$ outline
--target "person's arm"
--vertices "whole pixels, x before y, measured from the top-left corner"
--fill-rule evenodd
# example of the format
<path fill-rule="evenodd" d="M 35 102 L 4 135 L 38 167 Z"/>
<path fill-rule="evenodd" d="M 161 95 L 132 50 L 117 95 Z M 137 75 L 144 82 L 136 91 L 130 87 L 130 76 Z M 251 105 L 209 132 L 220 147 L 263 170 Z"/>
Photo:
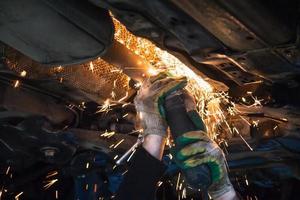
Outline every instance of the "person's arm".
<path fill-rule="evenodd" d="M 144 139 L 143 145 L 142 145 L 145 150 L 155 158 L 159 160 L 163 159 L 162 158 L 165 145 L 166 140 L 165 137 L 163 137 L 158 135 L 154 135 L 148 134 Z"/>
<path fill-rule="evenodd" d="M 213 200 L 239 200 L 239 199 L 234 189 L 232 190 L 231 190 L 226 193 L 225 193 L 221 196 Z"/>
<path fill-rule="evenodd" d="M 155 199 L 155 192 L 157 183 L 165 171 L 165 167 L 161 160 L 164 148 L 165 142 L 165 138 L 157 135 L 147 135 L 144 139 L 142 147 L 138 149 L 132 159 L 132 162 L 126 174 L 117 194 L 116 199 L 119 200 L 129 200 L 127 199 L 136 200 L 151 200 Z"/>
<path fill-rule="evenodd" d="M 171 79 L 164 76 L 159 76 L 147 80 L 142 86 L 135 99 L 135 105 L 139 117 L 138 124 L 143 130 L 144 141 L 142 147 L 137 150 L 131 160 L 131 164 L 117 193 L 116 198 L 118 200 L 151 200 L 155 199 L 155 194 L 157 183 L 165 171 L 165 166 L 161 161 L 167 135 L 167 125 L 164 119 L 163 119 L 159 110 L 159 104 L 158 99 L 167 92 L 177 87 L 177 85 L 181 84 L 183 80 L 179 79 Z"/>

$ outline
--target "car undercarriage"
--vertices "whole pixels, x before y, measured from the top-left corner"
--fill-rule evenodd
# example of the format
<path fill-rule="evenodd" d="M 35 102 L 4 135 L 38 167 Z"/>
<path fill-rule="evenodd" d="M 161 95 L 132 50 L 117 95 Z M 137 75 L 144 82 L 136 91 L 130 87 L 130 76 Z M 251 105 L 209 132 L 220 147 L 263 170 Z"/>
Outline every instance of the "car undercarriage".
<path fill-rule="evenodd" d="M 144 78 L 164 70 L 176 76 L 186 76 L 188 80 L 187 89 L 197 101 L 198 111 L 206 126 L 208 135 L 218 143 L 225 153 L 231 181 L 242 199 L 298 199 L 300 186 L 300 110 L 299 29 L 299 1 L 243 0 L 185 0 L 151 0 L 28 0 L 24 1 L 10 0 L 0 0 L 0 199 L 113 199 L 137 146 L 141 145 L 140 130 L 135 128 L 136 114 L 133 100 Z M 171 137 L 162 158 L 168 169 L 157 187 L 157 199 L 209 199 L 206 193 L 189 187 L 171 156 Z"/>

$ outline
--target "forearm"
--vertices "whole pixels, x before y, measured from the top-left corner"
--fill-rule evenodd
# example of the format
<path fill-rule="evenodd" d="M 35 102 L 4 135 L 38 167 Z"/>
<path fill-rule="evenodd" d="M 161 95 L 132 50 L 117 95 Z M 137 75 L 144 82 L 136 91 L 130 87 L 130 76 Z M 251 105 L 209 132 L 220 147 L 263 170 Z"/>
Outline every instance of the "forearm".
<path fill-rule="evenodd" d="M 162 159 L 164 148 L 166 140 L 165 137 L 161 137 L 163 136 L 149 134 L 145 136 L 143 144 L 143 148 L 150 154 L 157 159 L 160 160 Z"/>
<path fill-rule="evenodd" d="M 144 136 L 144 140 L 141 148 L 137 150 L 131 161 L 131 164 L 125 177 L 123 182 L 120 187 L 115 200 L 140 199 L 151 200 L 155 198 L 156 185 L 158 181 L 162 175 L 165 169 L 165 167 L 161 161 L 164 149 L 166 138 L 158 135 L 149 134 Z"/>
<path fill-rule="evenodd" d="M 151 200 L 155 199 L 155 195 L 156 185 L 159 180 L 165 171 L 165 167 L 163 163 L 159 160 L 153 156 L 144 148 L 138 148 L 136 152 L 131 159 L 131 163 L 122 183 L 121 184 L 116 196 L 116 200 L 140 199 L 147 200 Z M 161 155 L 156 153 L 156 151 L 154 151 L 155 155 Z M 146 142 L 146 145 L 151 144 L 151 143 Z M 152 148 L 149 149 L 153 154 Z"/>
<path fill-rule="evenodd" d="M 235 191 L 233 190 L 235 189 L 231 190 L 219 197 L 214 200 L 239 200 L 239 199 Z"/>

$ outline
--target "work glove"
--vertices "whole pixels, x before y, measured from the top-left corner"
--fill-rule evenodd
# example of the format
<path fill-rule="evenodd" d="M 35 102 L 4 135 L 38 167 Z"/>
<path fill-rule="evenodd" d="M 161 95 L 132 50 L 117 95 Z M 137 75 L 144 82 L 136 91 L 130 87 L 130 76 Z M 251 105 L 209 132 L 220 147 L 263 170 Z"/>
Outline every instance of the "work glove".
<path fill-rule="evenodd" d="M 228 176 L 225 157 L 220 147 L 212 140 L 207 136 L 205 127 L 198 113 L 195 113 L 196 108 L 196 104 L 193 97 L 185 91 L 181 92 L 184 96 L 184 103 L 188 114 L 190 118 L 196 126 L 198 130 L 192 131 L 187 132 L 176 138 L 175 143 L 175 147 L 173 153 L 175 156 L 175 161 L 184 172 L 187 179 L 188 184 L 195 188 L 207 184 L 208 191 L 210 195 L 213 199 L 217 199 L 222 196 L 226 193 L 226 199 L 230 199 L 235 196 L 235 192 L 229 179 Z M 202 173 L 198 171 L 205 168 L 199 168 L 200 165 L 204 165 L 208 166 L 210 173 L 211 183 L 205 183 L 196 175 Z M 206 171 L 202 172 L 206 174 Z"/>
<path fill-rule="evenodd" d="M 136 96 L 134 100 L 135 105 L 138 116 L 138 128 L 143 129 L 143 135 L 145 136 L 149 134 L 159 135 L 163 137 L 167 137 L 167 125 L 165 119 L 165 113 L 163 105 L 165 97 L 174 92 L 185 87 L 187 83 L 187 79 L 184 77 L 170 77 L 165 73 L 161 73 L 156 76 L 148 78 L 144 81 Z"/>
<path fill-rule="evenodd" d="M 196 167 L 200 165 L 207 165 L 210 169 L 212 184 L 208 187 L 208 191 L 212 198 L 215 199 L 231 191 L 234 193 L 234 190 L 229 180 L 226 165 L 225 157 L 223 152 L 217 144 L 209 138 L 207 136 L 205 132 L 201 131 L 192 131 L 188 132 L 177 138 L 176 142 L 176 146 L 183 147 L 178 149 L 176 153 L 176 160 L 180 167 L 184 170 L 189 170 Z"/>

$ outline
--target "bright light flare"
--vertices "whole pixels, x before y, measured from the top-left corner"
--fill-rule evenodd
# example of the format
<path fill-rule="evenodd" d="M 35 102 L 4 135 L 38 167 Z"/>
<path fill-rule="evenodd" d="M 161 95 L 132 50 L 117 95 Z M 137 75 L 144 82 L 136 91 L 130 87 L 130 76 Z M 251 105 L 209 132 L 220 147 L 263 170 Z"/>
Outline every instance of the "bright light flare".
<path fill-rule="evenodd" d="M 175 76 L 185 76 L 188 78 L 188 82 L 187 89 L 196 99 L 199 112 L 205 123 L 208 128 L 207 128 L 209 136 L 214 137 L 216 127 L 215 123 L 219 123 L 224 119 L 224 115 L 218 114 L 222 112 L 220 106 L 220 101 L 213 101 L 218 95 L 213 91 L 213 87 L 206 81 L 178 59 L 174 56 L 166 51 L 162 50 L 146 39 L 135 36 L 129 32 L 127 30 L 122 24 L 113 18 L 116 30 L 115 39 L 126 46 L 130 50 L 144 59 L 153 66 L 149 68 L 146 73 L 148 75 L 155 75 L 162 71 L 166 71 Z M 141 83 L 138 83 L 134 86 L 138 89 L 140 87 Z M 209 102 L 208 110 L 206 106 Z M 205 114 L 209 113 L 209 115 Z"/>
<path fill-rule="evenodd" d="M 114 131 L 108 132 L 106 131 L 102 134 L 100 135 L 103 137 L 107 137 L 108 138 L 112 137 L 115 133 Z"/>
<path fill-rule="evenodd" d="M 94 67 L 93 62 L 90 62 L 89 64 L 89 68 L 93 73 L 94 71 Z"/>
<path fill-rule="evenodd" d="M 110 99 L 106 99 L 103 104 L 100 108 L 101 109 L 96 112 L 97 113 L 104 112 L 108 112 L 109 111 L 111 106 L 112 106 L 111 101 Z"/>
<path fill-rule="evenodd" d="M 24 69 L 20 74 L 21 77 L 25 77 L 27 74 L 27 73 Z"/>
<path fill-rule="evenodd" d="M 157 69 L 151 67 L 147 70 L 148 74 L 148 75 L 153 76 L 157 75 L 159 72 Z"/>
<path fill-rule="evenodd" d="M 19 87 L 20 83 L 19 79 L 18 81 L 17 79 L 14 83 L 14 88 L 15 88 Z"/>
<path fill-rule="evenodd" d="M 19 198 L 24 192 L 22 192 L 18 193 L 15 197 L 15 200 L 18 200 Z"/>
<path fill-rule="evenodd" d="M 227 93 L 223 92 L 218 92 L 214 90 L 213 86 L 209 84 L 206 80 L 196 73 L 177 58 L 168 52 L 161 49 L 148 40 L 143 38 L 137 37 L 129 32 L 126 27 L 114 18 L 113 19 L 116 31 L 115 39 L 124 45 L 130 50 L 144 59 L 149 63 L 151 63 L 152 67 L 148 69 L 147 73 L 154 75 L 159 72 L 164 70 L 175 76 L 186 76 L 188 80 L 188 83 L 186 88 L 194 97 L 196 101 L 198 111 L 205 124 L 207 129 L 207 133 L 210 138 L 222 141 L 224 138 L 219 138 L 220 132 L 224 133 L 230 137 L 233 133 L 233 129 L 238 130 L 227 120 L 233 117 L 238 116 L 243 113 L 237 109 L 234 102 L 231 101 Z M 249 91 L 248 95 L 251 95 L 254 103 L 249 107 L 257 107 L 261 106 L 261 100 L 256 99 Z M 251 149 L 251 148 L 245 139 L 239 134 L 244 143 Z M 246 98 L 242 98 L 242 102 L 246 103 Z M 140 85 L 139 83 L 136 87 L 137 89 Z"/>
<path fill-rule="evenodd" d="M 54 179 L 52 180 L 46 181 L 46 185 L 45 185 L 42 187 L 46 190 L 49 188 L 58 181 L 58 179 Z"/>

